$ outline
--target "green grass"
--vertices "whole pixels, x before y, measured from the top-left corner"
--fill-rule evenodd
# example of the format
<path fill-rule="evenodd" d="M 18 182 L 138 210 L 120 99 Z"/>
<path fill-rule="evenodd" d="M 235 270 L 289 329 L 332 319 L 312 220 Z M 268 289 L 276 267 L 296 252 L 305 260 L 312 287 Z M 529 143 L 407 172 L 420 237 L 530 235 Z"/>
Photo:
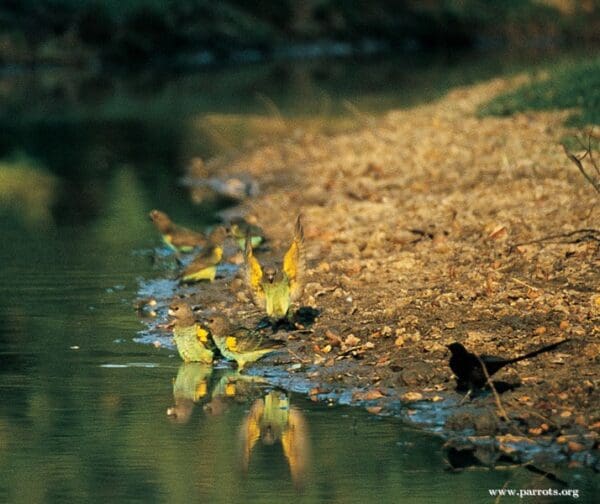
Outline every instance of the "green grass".
<path fill-rule="evenodd" d="M 568 121 L 569 125 L 577 127 L 600 124 L 600 56 L 575 62 L 561 63 L 543 69 L 532 82 L 514 91 L 495 98 L 480 109 L 480 115 L 496 115 L 505 116 L 528 110 L 577 109 Z"/>

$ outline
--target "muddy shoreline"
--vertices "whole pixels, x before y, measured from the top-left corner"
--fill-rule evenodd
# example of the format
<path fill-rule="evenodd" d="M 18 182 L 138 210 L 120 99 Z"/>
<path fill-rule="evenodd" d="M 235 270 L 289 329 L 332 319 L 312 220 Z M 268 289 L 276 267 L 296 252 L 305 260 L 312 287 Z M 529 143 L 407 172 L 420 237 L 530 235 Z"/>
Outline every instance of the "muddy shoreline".
<path fill-rule="evenodd" d="M 208 161 L 205 169 L 220 176 L 244 173 L 258 181 L 262 192 L 235 209 L 262 225 L 271 241 L 258 258 L 279 260 L 289 243 L 296 214 L 303 212 L 310 273 L 301 305 L 317 308 L 321 314 L 306 330 L 278 332 L 273 336 L 286 341 L 289 351 L 248 369 L 249 373 L 264 375 L 275 385 L 321 400 L 360 406 L 377 415 L 391 415 L 448 439 L 449 460 L 489 466 L 504 462 L 600 470 L 600 242 L 578 229 L 594 229 L 599 217 L 598 196 L 565 157 L 559 141 L 570 133 L 564 126 L 565 112 L 529 113 L 505 118 L 477 117 L 478 104 L 524 81 L 519 77 L 457 89 L 435 103 L 390 113 L 375 121 L 368 120 L 354 132 L 330 137 L 295 132 L 285 141 L 252 148 L 245 153 Z M 206 312 L 219 311 L 244 324 L 256 323 L 262 315 L 252 304 L 235 269 L 241 258 L 234 255 L 213 284 L 179 288 L 166 269 L 140 287 L 140 297 L 153 297 L 159 302 L 144 339 L 169 346 L 169 335 L 162 328 L 170 295 L 182 295 Z M 564 338 L 572 339 L 557 351 L 506 368 L 496 378 L 517 387 L 496 397 L 491 392 L 461 404 L 448 363 L 447 344 L 458 340 L 474 352 L 512 357 Z M 558 233 L 565 237 L 528 243 Z"/>

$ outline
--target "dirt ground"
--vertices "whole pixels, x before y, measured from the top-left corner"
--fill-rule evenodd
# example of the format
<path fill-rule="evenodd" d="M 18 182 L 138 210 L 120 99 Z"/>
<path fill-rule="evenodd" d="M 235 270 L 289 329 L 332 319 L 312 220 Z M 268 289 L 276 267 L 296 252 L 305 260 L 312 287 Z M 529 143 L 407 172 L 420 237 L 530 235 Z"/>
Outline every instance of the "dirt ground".
<path fill-rule="evenodd" d="M 303 213 L 310 270 L 302 305 L 318 308 L 320 315 L 305 331 L 280 331 L 274 336 L 288 341 L 289 355 L 280 360 L 287 386 L 294 388 L 294 376 L 314 400 L 340 400 L 361 405 L 374 414 L 393 414 L 443 435 L 457 466 L 466 453 L 475 463 L 493 464 L 504 458 L 519 462 L 556 463 L 600 469 L 600 265 L 599 196 L 566 157 L 559 142 L 570 133 L 564 125 L 566 112 L 530 113 L 504 118 L 476 116 L 477 105 L 523 81 L 521 77 L 510 80 L 501 79 L 454 91 L 435 103 L 392 112 L 375 121 L 366 121 L 353 132 L 332 137 L 296 134 L 284 142 L 260 146 L 237 156 L 210 160 L 206 167 L 218 175 L 246 173 L 260 182 L 261 194 L 241 204 L 242 213 L 262 226 L 270 239 L 268 251 L 258 255 L 261 261 L 281 258 L 290 241 L 296 216 Z M 449 366 L 447 345 L 457 340 L 474 352 L 513 357 L 564 338 L 571 339 L 558 350 L 505 368 L 493 378 L 519 386 L 498 396 L 488 392 L 461 404 Z M 261 318 L 238 278 L 224 278 L 211 285 L 187 288 L 182 291 L 208 310 L 224 311 L 233 319 L 250 325 Z M 562 236 L 530 243 L 552 235 Z"/>

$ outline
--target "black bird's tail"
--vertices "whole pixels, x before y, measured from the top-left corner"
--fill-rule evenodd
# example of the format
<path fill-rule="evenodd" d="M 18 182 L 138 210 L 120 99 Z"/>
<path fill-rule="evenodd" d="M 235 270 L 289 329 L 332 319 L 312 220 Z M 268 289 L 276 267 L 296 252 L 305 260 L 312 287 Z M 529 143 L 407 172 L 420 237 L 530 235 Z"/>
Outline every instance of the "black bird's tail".
<path fill-rule="evenodd" d="M 551 351 L 555 349 L 559 346 L 570 340 L 568 338 L 558 342 L 545 346 L 539 349 L 526 354 L 522 356 L 507 360 L 505 364 L 510 364 L 534 357 L 540 354 Z"/>

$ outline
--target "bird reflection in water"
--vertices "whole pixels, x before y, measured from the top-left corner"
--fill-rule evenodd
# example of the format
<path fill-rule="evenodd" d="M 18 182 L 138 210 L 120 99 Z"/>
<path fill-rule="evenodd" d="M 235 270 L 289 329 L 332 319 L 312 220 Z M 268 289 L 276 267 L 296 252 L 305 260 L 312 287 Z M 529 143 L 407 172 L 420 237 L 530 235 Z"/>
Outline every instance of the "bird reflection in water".
<path fill-rule="evenodd" d="M 187 423 L 190 419 L 195 405 L 203 399 L 207 397 L 208 391 L 208 385 L 213 369 L 211 365 L 196 362 L 182 363 L 173 384 L 173 395 L 175 404 L 167 409 L 167 414 L 172 421 L 179 423 Z"/>
<path fill-rule="evenodd" d="M 221 416 L 232 404 L 244 404 L 254 400 L 264 394 L 264 389 L 268 382 L 263 378 L 258 376 L 244 375 L 240 374 L 237 370 L 227 370 L 220 378 L 212 390 L 210 401 L 203 406 L 205 413 L 212 416 Z"/>
<path fill-rule="evenodd" d="M 243 473 L 248 473 L 252 452 L 260 438 L 264 445 L 273 445 L 280 442 L 289 467 L 293 482 L 297 489 L 302 489 L 306 480 L 306 473 L 310 457 L 310 450 L 307 425 L 303 414 L 297 409 L 290 406 L 289 397 L 284 391 L 275 390 L 268 393 L 263 397 L 254 401 L 240 428 L 241 465 Z"/>

